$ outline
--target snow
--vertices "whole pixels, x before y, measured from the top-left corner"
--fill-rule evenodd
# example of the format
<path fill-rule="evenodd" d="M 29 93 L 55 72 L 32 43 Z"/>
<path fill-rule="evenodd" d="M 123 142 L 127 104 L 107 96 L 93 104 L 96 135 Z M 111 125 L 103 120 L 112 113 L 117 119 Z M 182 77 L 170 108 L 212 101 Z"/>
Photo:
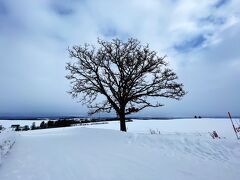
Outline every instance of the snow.
<path fill-rule="evenodd" d="M 129 133 L 119 132 L 119 122 L 110 122 L 107 124 L 94 125 L 83 127 L 78 126 L 66 128 L 60 128 L 19 132 L 16 142 L 11 150 L 8 154 L 0 168 L 0 180 L 52 180 L 52 179 L 65 180 L 155 180 L 163 179 L 170 180 L 239 180 L 240 166 L 240 141 L 236 140 L 231 128 L 231 124 L 228 119 L 182 119 L 180 120 L 149 120 L 145 121 L 141 120 L 137 120 L 127 123 Z M 216 130 L 222 138 L 220 139 L 212 139 L 208 132 L 213 132 L 211 131 Z M 150 134 L 148 129 L 158 129 L 162 134 Z"/>
<path fill-rule="evenodd" d="M 217 131 L 218 134 L 223 137 L 232 138 L 236 139 L 230 120 L 226 118 L 219 119 L 215 118 L 204 118 L 202 119 L 184 119 L 162 120 L 134 120 L 134 122 L 128 122 L 127 125 L 128 132 L 139 133 L 149 133 L 151 128 L 151 130 L 157 130 L 161 132 L 161 134 L 166 134 L 187 133 L 196 133 L 209 134 L 209 132 Z M 96 125 L 88 126 L 91 128 L 97 128 L 112 129 L 119 130 L 119 123 L 115 121 L 107 124 L 100 125 Z M 233 119 L 234 123 L 238 122 L 238 119 Z"/>
<path fill-rule="evenodd" d="M 1 165 L 4 158 L 10 150 L 14 144 L 15 143 L 15 139 L 16 133 L 9 129 L 5 129 L 7 130 L 0 130 L 0 165 Z"/>

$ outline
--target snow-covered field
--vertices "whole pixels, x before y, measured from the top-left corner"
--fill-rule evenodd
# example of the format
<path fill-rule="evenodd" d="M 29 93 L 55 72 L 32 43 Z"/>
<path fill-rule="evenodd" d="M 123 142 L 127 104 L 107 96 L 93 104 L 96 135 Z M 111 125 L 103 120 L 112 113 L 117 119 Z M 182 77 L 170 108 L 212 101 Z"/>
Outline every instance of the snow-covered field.
<path fill-rule="evenodd" d="M 211 118 L 205 118 L 203 119 L 184 119 L 162 120 L 134 120 L 134 122 L 128 122 L 127 125 L 128 132 L 139 133 L 150 133 L 150 130 L 160 131 L 161 134 L 168 134 L 185 133 L 183 134 L 190 133 L 194 133 L 209 134 L 209 132 L 211 132 L 215 131 L 222 137 L 232 138 L 236 139 L 230 120 L 226 118 L 217 119 Z M 110 129 L 119 130 L 119 122 L 114 121 L 107 124 L 96 125 L 88 126 L 91 128 L 99 128 Z M 240 124 L 238 119 L 233 119 L 234 122 Z"/>
<path fill-rule="evenodd" d="M 16 133 L 9 129 L 5 130 L 0 130 L 0 166 L 4 158 L 11 149 L 15 142 L 16 137 Z"/>
<path fill-rule="evenodd" d="M 157 180 L 239 180 L 240 174 L 240 141 L 236 140 L 229 119 L 181 119 L 177 120 L 137 120 L 127 123 L 128 133 L 119 132 L 119 122 L 110 122 L 107 124 L 95 125 L 82 127 L 78 126 L 74 127 L 39 130 L 20 132 L 16 139 L 16 142 L 0 167 L 0 180 L 54 180 L 52 179 L 62 180 Z M 209 133 L 215 129 L 222 139 L 212 139 Z M 150 129 L 160 132 L 162 134 L 150 134 Z"/>

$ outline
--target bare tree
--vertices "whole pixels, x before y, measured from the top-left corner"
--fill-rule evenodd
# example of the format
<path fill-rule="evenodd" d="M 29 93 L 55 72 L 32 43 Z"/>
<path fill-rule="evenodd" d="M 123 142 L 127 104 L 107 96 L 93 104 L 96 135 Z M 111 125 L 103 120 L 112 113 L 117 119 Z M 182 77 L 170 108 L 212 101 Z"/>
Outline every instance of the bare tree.
<path fill-rule="evenodd" d="M 98 43 L 99 47 L 91 46 L 87 44 L 83 46 L 73 46 L 69 51 L 70 57 L 75 59 L 75 61 L 67 63 L 66 68 L 70 73 L 65 77 L 71 81 L 71 91 L 69 92 L 73 98 L 79 98 L 82 103 L 86 103 L 91 110 L 89 113 L 92 114 L 102 112 L 110 112 L 114 109 L 120 120 L 120 131 L 126 131 L 125 117 L 130 114 L 138 112 L 143 109 L 149 107 L 159 107 L 164 105 L 153 101 L 147 97 L 161 97 L 170 98 L 178 100 L 185 95 L 185 91 L 183 89 L 183 84 L 176 82 L 178 78 L 176 74 L 170 69 L 169 69 L 166 61 L 164 61 L 165 57 L 159 57 L 155 51 L 150 50 L 149 45 L 143 45 L 136 39 L 130 38 L 126 43 L 118 39 L 114 39 L 110 42 L 98 39 Z M 102 95 L 104 99 L 100 104 L 97 99 L 98 95 Z"/>

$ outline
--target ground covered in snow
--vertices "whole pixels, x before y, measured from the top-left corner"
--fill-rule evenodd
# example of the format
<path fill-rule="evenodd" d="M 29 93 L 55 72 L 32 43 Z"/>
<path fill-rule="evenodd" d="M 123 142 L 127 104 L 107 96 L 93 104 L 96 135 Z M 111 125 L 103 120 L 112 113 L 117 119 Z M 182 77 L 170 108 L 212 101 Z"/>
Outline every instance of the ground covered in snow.
<path fill-rule="evenodd" d="M 0 130 L 0 165 L 1 165 L 4 158 L 6 156 L 13 146 L 15 142 L 16 138 L 16 133 L 9 129 L 5 130 Z"/>
<path fill-rule="evenodd" d="M 240 170 L 240 141 L 237 141 L 231 127 L 231 125 L 228 119 L 204 119 L 198 120 L 183 119 L 179 120 L 165 120 L 167 121 L 151 120 L 144 121 L 138 120 L 127 123 L 129 132 L 125 133 L 114 130 L 119 128 L 119 122 L 111 122 L 108 124 L 95 125 L 83 127 L 60 128 L 19 132 L 14 145 L 11 150 L 4 159 L 4 161 L 0 167 L 0 180 L 7 180 L 73 180 L 157 180 L 161 179 L 166 180 L 239 180 Z M 222 138 L 220 139 L 212 139 L 208 132 L 216 130 Z M 150 134 L 150 129 L 161 133 L 159 134 Z"/>

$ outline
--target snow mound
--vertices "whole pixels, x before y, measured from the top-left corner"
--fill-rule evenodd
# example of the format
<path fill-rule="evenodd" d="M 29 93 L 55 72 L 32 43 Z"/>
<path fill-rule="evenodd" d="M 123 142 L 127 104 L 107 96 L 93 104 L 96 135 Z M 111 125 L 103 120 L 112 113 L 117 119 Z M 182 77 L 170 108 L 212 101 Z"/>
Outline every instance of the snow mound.
<path fill-rule="evenodd" d="M 15 132 L 11 131 L 13 130 L 7 129 L 6 130 L 0 131 L 0 166 L 2 163 L 2 161 L 4 157 L 10 150 L 14 144 L 15 142 Z"/>
<path fill-rule="evenodd" d="M 131 138 L 130 142 L 137 145 L 150 147 L 152 149 L 157 151 L 163 155 L 175 157 L 181 157 L 182 154 L 206 160 L 229 161 L 238 163 L 240 159 L 240 143 L 235 140 L 227 139 L 211 139 L 210 134 L 192 133 L 177 133 L 175 134 L 167 134 L 153 135 L 133 134 Z"/>
<path fill-rule="evenodd" d="M 240 154 L 240 142 L 232 139 L 212 139 L 208 134 L 184 133 L 152 135 L 148 134 L 125 133 L 113 130 L 78 127 L 73 127 L 69 128 L 64 128 L 40 130 L 22 132 L 11 153 L 0 169 L 0 180 L 49 180 L 53 179 L 64 180 L 135 180 L 157 180 L 161 179 L 174 180 L 211 180 L 227 180 L 239 180 Z"/>

